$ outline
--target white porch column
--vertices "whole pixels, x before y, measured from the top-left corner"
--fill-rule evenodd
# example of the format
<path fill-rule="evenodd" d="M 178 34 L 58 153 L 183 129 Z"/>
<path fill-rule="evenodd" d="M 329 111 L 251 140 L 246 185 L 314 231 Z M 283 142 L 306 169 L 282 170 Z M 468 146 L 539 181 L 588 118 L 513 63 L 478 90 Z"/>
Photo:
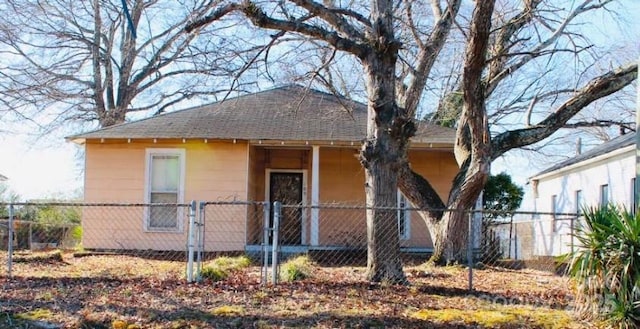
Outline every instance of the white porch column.
<path fill-rule="evenodd" d="M 319 152 L 320 146 L 312 146 L 312 157 L 311 198 L 311 203 L 312 207 L 311 212 L 311 221 L 310 244 L 313 246 L 317 246 L 319 243 L 319 209 L 315 207 L 319 206 Z"/>

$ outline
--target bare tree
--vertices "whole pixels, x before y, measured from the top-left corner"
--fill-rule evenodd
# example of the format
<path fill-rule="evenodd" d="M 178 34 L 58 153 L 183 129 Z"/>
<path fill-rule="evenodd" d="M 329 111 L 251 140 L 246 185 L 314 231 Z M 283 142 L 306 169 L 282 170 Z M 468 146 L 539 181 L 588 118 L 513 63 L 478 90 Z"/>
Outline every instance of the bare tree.
<path fill-rule="evenodd" d="M 53 124 L 70 119 L 98 123 L 102 127 L 124 122 L 128 113 L 162 112 L 178 104 L 203 98 L 210 98 L 230 87 L 221 84 L 217 77 L 226 76 L 243 66 L 251 55 L 251 46 L 242 55 L 234 51 L 233 56 L 226 56 L 224 52 L 238 39 L 229 37 L 239 28 L 235 23 L 222 24 L 214 30 L 201 32 L 201 37 L 196 42 L 196 35 L 184 32 L 184 25 L 194 16 L 202 15 L 211 8 L 212 2 L 204 0 L 167 1 L 151 0 L 127 0 L 131 20 L 126 20 L 121 0 L 98 0 L 86 1 L 64 0 L 33 1 L 25 0 L 6 0 L 0 6 L 3 15 L 0 19 L 0 93 L 2 101 L 0 109 L 9 110 L 25 118 L 32 118 L 45 114 L 54 117 Z"/>
<path fill-rule="evenodd" d="M 560 17 L 548 17 L 543 15 L 558 12 L 551 2 L 546 4 L 541 0 L 522 1 L 522 8 L 509 14 L 494 9 L 495 0 L 476 3 L 468 31 L 464 65 L 459 87 L 446 95 L 439 103 L 439 111 L 456 122 L 457 134 L 455 149 L 456 158 L 461 167 L 446 202 L 442 202 L 424 179 L 411 171 L 407 164 L 400 176 L 400 187 L 411 201 L 423 207 L 445 206 L 453 211 L 443 213 L 436 211 L 422 211 L 422 215 L 429 226 L 435 246 L 432 260 L 438 263 L 457 261 L 464 257 L 468 227 L 466 215 L 461 211 L 472 208 L 488 176 L 491 163 L 510 150 L 527 146 L 543 140 L 561 128 L 586 124 L 568 122 L 581 110 L 597 99 L 607 96 L 629 85 L 637 76 L 637 65 L 627 65 L 594 78 L 582 87 L 558 87 L 564 84 L 544 78 L 551 71 L 547 66 L 538 72 L 530 67 L 542 61 L 548 63 L 563 53 L 582 60 L 589 56 L 591 46 L 584 36 L 569 29 L 570 23 L 580 15 L 603 7 L 613 1 L 583 1 Z M 510 117 L 513 124 L 512 113 L 521 116 L 524 112 L 526 119 L 516 124 L 518 128 L 509 130 L 499 121 Z M 504 86 L 511 91 L 509 95 L 494 95 Z M 540 118 L 535 124 L 532 120 L 532 110 L 542 108 L 533 118 Z M 535 39 L 531 40 L 531 31 L 536 31 Z M 580 74 L 587 75 L 586 67 Z M 493 107 L 496 103 L 506 105 Z M 542 27 L 547 33 L 539 32 Z"/>
<path fill-rule="evenodd" d="M 557 97 L 554 102 L 534 101 L 548 96 L 533 88 L 509 109 L 515 113 L 525 98 L 534 107 L 547 106 L 545 117 L 538 115 L 516 129 L 504 129 L 504 125 L 492 132 L 489 119 L 506 117 L 508 111 L 497 114 L 490 97 L 518 73 L 531 74 L 526 69 L 565 51 L 559 41 L 582 38 L 569 29 L 570 23 L 581 14 L 603 7 L 612 1 L 584 1 L 561 17 L 544 17 L 552 12 L 553 1 L 533 0 L 516 1 L 522 6 L 507 7 L 508 1 L 496 8 L 496 0 L 477 1 L 474 7 L 461 12 L 461 1 L 372 1 L 367 5 L 355 2 L 295 0 L 267 3 L 246 0 L 238 2 L 223 2 L 206 15 L 196 17 L 185 30 L 202 32 L 230 14 L 237 13 L 251 21 L 256 27 L 315 41 L 334 51 L 350 54 L 360 62 L 365 79 L 369 119 L 366 139 L 360 155 L 366 178 L 365 190 L 368 206 L 393 207 L 398 187 L 421 212 L 435 243 L 434 261 L 441 263 L 460 260 L 466 242 L 467 222 L 464 212 L 473 206 L 489 174 L 491 162 L 510 150 L 539 142 L 565 126 L 579 111 L 594 101 L 622 89 L 636 79 L 636 65 L 627 65 L 595 77 L 586 83 L 575 81 L 572 88 L 555 87 Z M 447 201 L 443 201 L 424 177 L 412 171 L 407 156 L 409 140 L 416 130 L 415 116 L 422 104 L 453 104 L 457 133 L 455 151 L 460 167 Z M 373 281 L 407 282 L 400 264 L 398 234 L 388 234 L 398 229 L 390 213 L 382 207 L 367 211 L 368 247 L 368 278 Z M 454 57 L 456 40 L 463 40 L 466 49 L 459 62 L 464 63 L 460 78 L 453 76 L 447 86 L 459 86 L 443 93 L 442 101 L 425 100 L 425 95 L 434 94 L 428 85 L 437 64 L 456 62 L 455 57 L 440 58 L 442 52 Z M 567 52 L 575 56 L 588 52 L 589 46 L 576 43 Z M 444 212 L 444 207 L 458 211 Z"/>

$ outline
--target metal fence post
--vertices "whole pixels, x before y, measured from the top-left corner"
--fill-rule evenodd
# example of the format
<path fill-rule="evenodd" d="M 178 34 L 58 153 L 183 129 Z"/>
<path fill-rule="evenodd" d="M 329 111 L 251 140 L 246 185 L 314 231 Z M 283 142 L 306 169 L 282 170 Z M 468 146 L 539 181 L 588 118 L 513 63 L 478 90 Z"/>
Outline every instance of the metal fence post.
<path fill-rule="evenodd" d="M 14 230 L 13 226 L 14 216 L 14 205 L 10 203 L 9 208 L 8 233 L 8 244 L 7 248 L 8 252 L 7 265 L 7 275 L 10 279 L 12 276 L 12 260 L 13 250 Z"/>
<path fill-rule="evenodd" d="M 197 237 L 196 241 L 197 245 L 196 272 L 196 281 L 202 281 L 202 276 L 203 256 L 205 244 L 204 245 L 205 235 L 205 231 L 204 229 L 205 225 L 206 203 L 201 201 L 199 204 L 199 214 L 198 219 L 196 224 L 197 226 Z"/>
<path fill-rule="evenodd" d="M 194 235 L 196 206 L 196 202 L 192 201 L 189 207 L 189 217 L 188 240 L 188 249 L 187 272 L 187 282 L 193 282 L 193 273 L 194 251 Z"/>
<path fill-rule="evenodd" d="M 281 212 L 281 202 L 277 201 L 273 203 L 274 208 L 273 217 L 272 255 L 272 282 L 274 285 L 277 284 L 278 252 L 278 237 L 280 220 Z"/>
<path fill-rule="evenodd" d="M 268 271 L 269 257 L 268 252 L 270 224 L 270 202 L 263 202 L 263 232 L 262 251 L 262 255 L 263 261 L 261 275 L 261 281 L 263 285 L 266 285 L 268 276 Z"/>
<path fill-rule="evenodd" d="M 473 227 L 472 222 L 473 220 L 474 210 L 470 210 L 468 217 L 468 226 L 467 247 L 467 251 L 468 273 L 468 287 L 469 291 L 473 291 L 473 256 L 472 247 Z"/>

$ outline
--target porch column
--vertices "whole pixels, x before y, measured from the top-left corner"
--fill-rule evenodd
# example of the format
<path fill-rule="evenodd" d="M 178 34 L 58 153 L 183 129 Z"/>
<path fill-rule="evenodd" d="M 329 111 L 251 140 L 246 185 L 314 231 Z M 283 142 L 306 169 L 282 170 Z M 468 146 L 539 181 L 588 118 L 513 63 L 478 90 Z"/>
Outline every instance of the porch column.
<path fill-rule="evenodd" d="M 310 244 L 313 246 L 317 246 L 319 243 L 319 210 L 317 207 L 319 204 L 319 152 L 320 146 L 312 146 L 312 159 L 311 196 L 311 203 L 312 207 L 311 212 L 311 221 Z"/>

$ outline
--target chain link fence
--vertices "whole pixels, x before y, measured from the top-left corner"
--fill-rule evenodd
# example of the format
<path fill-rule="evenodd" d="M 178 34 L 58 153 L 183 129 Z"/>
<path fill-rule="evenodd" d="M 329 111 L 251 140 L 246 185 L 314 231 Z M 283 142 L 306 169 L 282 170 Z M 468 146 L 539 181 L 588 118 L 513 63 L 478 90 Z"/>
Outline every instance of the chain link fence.
<path fill-rule="evenodd" d="M 475 246 L 479 249 L 477 262 L 482 265 L 495 266 L 511 269 L 532 269 L 564 274 L 568 260 L 566 256 L 572 253 L 577 247 L 576 230 L 581 221 L 577 214 L 527 213 L 521 212 L 498 220 L 483 218 L 480 244 Z"/>
<path fill-rule="evenodd" d="M 13 203 L 0 205 L 0 251 L 7 275 L 11 276 L 14 262 L 36 255 L 56 250 L 72 253 L 77 257 L 96 255 L 126 255 L 150 259 L 184 260 L 188 233 L 188 220 L 191 205 L 185 204 L 134 204 L 116 203 L 102 204 L 80 203 Z"/>
<path fill-rule="evenodd" d="M 125 255 L 148 259 L 159 259 L 180 262 L 184 265 L 187 281 L 197 280 L 204 263 L 219 256 L 248 255 L 261 270 L 262 283 L 275 282 L 280 264 L 291 257 L 302 254 L 307 255 L 320 266 L 328 268 L 342 266 L 362 267 L 367 266 L 368 236 L 375 236 L 371 251 L 408 266 L 424 263 L 433 253 L 433 242 L 426 223 L 421 216 L 421 209 L 412 209 L 402 205 L 397 208 L 368 208 L 362 205 L 330 204 L 316 206 L 286 205 L 275 203 L 244 201 L 228 202 L 205 202 L 186 204 L 143 204 L 29 203 L 0 204 L 0 262 L 5 265 L 0 272 L 11 276 L 13 263 L 18 258 L 52 250 L 63 250 L 77 257 L 96 255 Z M 514 270 L 530 269 L 562 274 L 565 264 L 561 257 L 576 248 L 574 234 L 579 222 L 578 216 L 571 214 L 516 213 L 499 219 L 489 212 L 478 210 L 464 214 L 470 221 L 463 224 L 469 229 L 466 265 L 470 263 L 470 288 L 473 278 L 471 270 L 492 267 Z M 376 213 L 376 230 L 369 230 L 367 223 L 367 212 Z"/>

